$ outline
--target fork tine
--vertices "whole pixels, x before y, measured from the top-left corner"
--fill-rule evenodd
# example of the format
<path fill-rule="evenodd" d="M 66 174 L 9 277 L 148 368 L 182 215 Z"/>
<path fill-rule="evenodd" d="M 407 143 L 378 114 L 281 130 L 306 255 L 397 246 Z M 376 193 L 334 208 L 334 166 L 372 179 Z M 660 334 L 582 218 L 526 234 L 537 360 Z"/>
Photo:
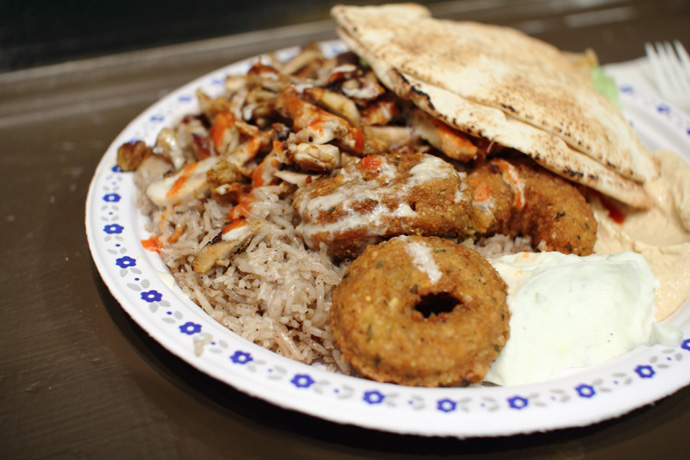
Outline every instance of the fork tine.
<path fill-rule="evenodd" d="M 656 43 L 656 50 L 659 57 L 660 62 L 662 65 L 662 71 L 669 80 L 670 77 L 671 83 L 675 84 L 675 80 L 674 75 L 672 71 L 673 61 L 673 52 L 667 42 Z"/>
<path fill-rule="evenodd" d="M 686 110 L 690 111 L 690 73 L 686 70 L 690 65 L 690 58 L 680 43 L 674 43 L 676 52 L 669 42 L 664 43 L 645 43 L 645 51 L 652 71 L 652 75 L 659 93 L 670 102 L 673 102 Z"/>
<path fill-rule="evenodd" d="M 680 81 L 675 70 L 675 53 L 669 42 L 663 42 L 658 44 L 657 45 L 657 49 L 663 62 L 663 69 L 672 87 L 671 89 L 675 92 L 679 90 Z"/>
<path fill-rule="evenodd" d="M 645 43 L 645 48 L 648 59 L 650 63 L 656 85 L 661 95 L 668 99 L 673 96 L 673 91 L 669 84 L 668 78 L 665 70 L 666 66 L 663 57 L 664 52 L 657 42 L 655 45 L 649 43 Z"/>
<path fill-rule="evenodd" d="M 682 49 L 682 51 L 685 51 L 682 46 L 676 47 L 676 52 L 669 41 L 664 44 L 669 58 L 669 70 L 674 76 L 679 91 L 681 95 L 690 96 L 690 73 L 686 72 L 683 59 L 680 53 L 677 52 L 678 48 Z"/>
<path fill-rule="evenodd" d="M 690 85 L 684 75 L 684 73 L 679 60 L 672 46 L 669 42 L 665 42 L 657 45 L 657 50 L 663 65 L 662 66 L 662 71 L 670 84 L 670 93 L 677 95 L 675 97 L 690 94 Z"/>
<path fill-rule="evenodd" d="M 687 78 L 690 79 L 690 57 L 680 41 L 678 40 L 674 40 L 674 46 L 683 68 L 685 72 Z"/>
<path fill-rule="evenodd" d="M 653 77 L 661 94 L 667 97 L 667 87 L 664 83 L 665 79 L 665 76 L 662 70 L 663 65 L 662 64 L 655 48 L 651 43 L 645 43 L 645 49 L 647 57 L 650 63 L 651 68 L 653 73 Z"/>

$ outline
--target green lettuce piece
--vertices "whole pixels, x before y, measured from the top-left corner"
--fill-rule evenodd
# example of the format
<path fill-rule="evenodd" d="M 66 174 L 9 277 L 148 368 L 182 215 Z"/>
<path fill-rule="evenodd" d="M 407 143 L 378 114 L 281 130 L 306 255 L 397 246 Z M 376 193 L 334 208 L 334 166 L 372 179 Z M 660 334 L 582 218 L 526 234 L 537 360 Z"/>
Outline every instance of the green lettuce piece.
<path fill-rule="evenodd" d="M 619 90 L 612 77 L 604 73 L 600 66 L 594 66 L 591 71 L 591 78 L 596 90 L 610 100 L 621 110 L 621 106 L 619 100 Z"/>

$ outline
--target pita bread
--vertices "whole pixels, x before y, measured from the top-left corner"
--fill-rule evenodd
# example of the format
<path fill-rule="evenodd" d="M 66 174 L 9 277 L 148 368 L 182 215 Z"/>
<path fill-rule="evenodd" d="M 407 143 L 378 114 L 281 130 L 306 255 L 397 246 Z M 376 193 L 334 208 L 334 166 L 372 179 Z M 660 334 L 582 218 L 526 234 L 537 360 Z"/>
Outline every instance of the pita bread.
<path fill-rule="evenodd" d="M 588 78 L 558 49 L 512 29 L 465 22 L 452 22 L 433 19 L 426 8 L 411 3 L 376 7 L 353 7 L 338 5 L 331 12 L 340 24 L 339 34 L 348 45 L 370 63 L 381 80 L 393 91 L 405 93 L 424 110 L 455 128 L 521 151 L 556 173 L 599 190 L 635 207 L 648 207 L 652 203 L 640 184 L 658 175 L 658 167 L 615 105 L 597 92 Z M 391 75 L 382 78 L 381 71 Z"/>
<path fill-rule="evenodd" d="M 370 64 L 382 83 L 404 99 L 409 100 L 426 112 L 466 133 L 484 138 L 502 145 L 507 145 L 529 156 L 542 166 L 561 176 L 592 188 L 632 206 L 640 208 L 649 208 L 653 204 L 642 184 L 620 175 L 589 157 L 573 149 L 558 137 L 507 115 L 502 111 L 466 100 L 442 88 L 426 83 L 404 74 L 370 55 L 345 35 L 344 40 L 348 46 Z"/>

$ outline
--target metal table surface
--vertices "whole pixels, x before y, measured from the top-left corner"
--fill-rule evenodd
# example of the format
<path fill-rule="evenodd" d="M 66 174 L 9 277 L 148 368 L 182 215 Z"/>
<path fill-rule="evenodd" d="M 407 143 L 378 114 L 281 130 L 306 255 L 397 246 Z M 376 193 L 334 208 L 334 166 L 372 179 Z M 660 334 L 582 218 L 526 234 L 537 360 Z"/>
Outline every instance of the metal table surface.
<path fill-rule="evenodd" d="M 128 317 L 108 291 L 91 260 L 84 230 L 84 203 L 92 173 L 108 145 L 130 120 L 158 98 L 189 80 L 241 58 L 290 45 L 335 37 L 333 23 L 325 17 L 315 22 L 292 24 L 209 40 L 107 56 L 0 74 L 0 193 L 2 197 L 0 257 L 4 261 L 0 321 L 0 457 L 5 458 L 318 458 L 341 459 L 364 458 L 686 458 L 683 440 L 690 425 L 690 387 L 622 417 L 590 426 L 522 436 L 460 440 L 396 435 L 340 425 L 279 408 L 243 394 L 199 372 L 158 345 Z M 623 61 L 642 56 L 644 42 L 678 38 L 690 46 L 690 2 L 678 0 L 653 1 L 519 1 L 495 0 L 447 2 L 431 5 L 435 15 L 512 25 L 570 51 L 594 47 L 603 63 Z"/>

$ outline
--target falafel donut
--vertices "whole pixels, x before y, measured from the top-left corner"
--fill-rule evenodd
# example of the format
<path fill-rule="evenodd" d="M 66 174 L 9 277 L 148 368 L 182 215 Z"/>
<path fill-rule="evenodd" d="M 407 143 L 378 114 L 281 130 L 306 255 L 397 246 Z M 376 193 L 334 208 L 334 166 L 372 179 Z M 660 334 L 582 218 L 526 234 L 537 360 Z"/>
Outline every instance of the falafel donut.
<path fill-rule="evenodd" d="M 368 247 L 350 266 L 332 295 L 331 326 L 344 360 L 363 376 L 374 380 L 414 386 L 454 386 L 481 381 L 507 340 L 509 333 L 509 310 L 506 302 L 507 290 L 505 282 L 490 264 L 475 250 L 439 237 L 401 236 Z"/>

